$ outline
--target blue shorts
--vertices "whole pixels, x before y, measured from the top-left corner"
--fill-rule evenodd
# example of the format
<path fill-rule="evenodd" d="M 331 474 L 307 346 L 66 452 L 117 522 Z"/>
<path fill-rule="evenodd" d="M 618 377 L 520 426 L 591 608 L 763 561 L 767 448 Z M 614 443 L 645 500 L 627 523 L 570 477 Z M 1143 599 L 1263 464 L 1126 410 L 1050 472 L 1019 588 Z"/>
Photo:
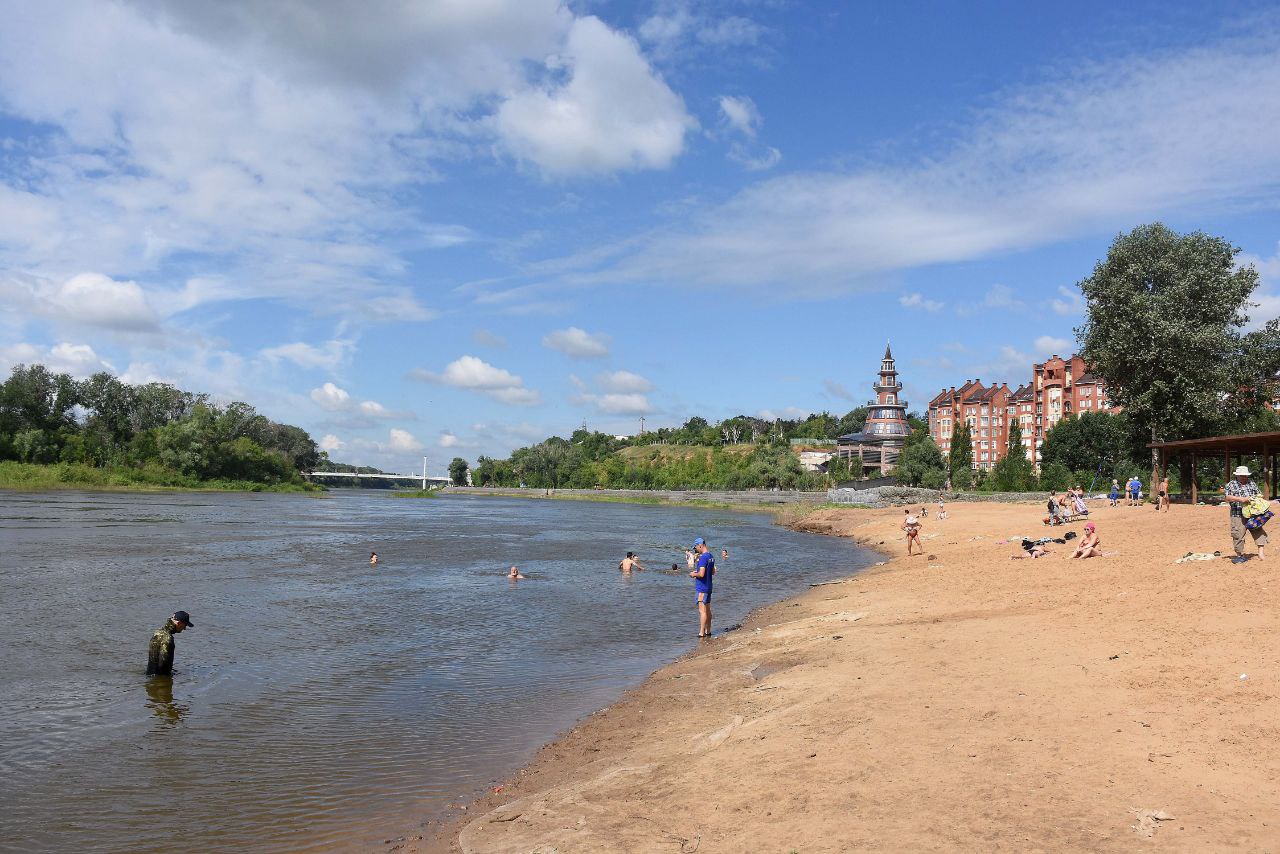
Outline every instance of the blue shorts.
<path fill-rule="evenodd" d="M 695 598 L 695 602 L 700 604 L 704 603 L 709 605 L 711 601 L 711 591 L 696 591 Z"/>

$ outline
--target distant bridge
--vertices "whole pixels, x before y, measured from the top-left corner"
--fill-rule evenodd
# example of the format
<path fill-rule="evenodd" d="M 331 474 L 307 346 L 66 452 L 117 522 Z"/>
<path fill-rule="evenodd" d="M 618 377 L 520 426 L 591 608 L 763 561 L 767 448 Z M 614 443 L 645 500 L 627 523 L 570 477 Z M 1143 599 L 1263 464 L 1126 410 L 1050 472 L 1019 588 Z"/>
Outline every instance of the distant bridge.
<path fill-rule="evenodd" d="M 304 476 L 308 478 L 353 478 L 358 482 L 362 479 L 369 479 L 394 480 L 420 482 L 422 490 L 426 490 L 428 485 L 444 487 L 451 485 L 452 481 L 446 477 L 429 477 L 423 474 L 399 474 L 314 471 L 316 472 L 305 472 Z"/>

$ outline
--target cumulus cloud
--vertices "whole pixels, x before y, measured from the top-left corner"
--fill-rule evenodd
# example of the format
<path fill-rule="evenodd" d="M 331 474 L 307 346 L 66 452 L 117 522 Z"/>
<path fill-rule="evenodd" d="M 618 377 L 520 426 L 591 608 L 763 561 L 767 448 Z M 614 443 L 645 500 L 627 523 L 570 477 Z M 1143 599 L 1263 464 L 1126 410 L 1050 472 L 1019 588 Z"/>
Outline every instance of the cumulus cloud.
<path fill-rule="evenodd" d="M 420 452 L 425 447 L 417 438 L 407 431 L 396 428 L 391 428 L 389 432 L 389 439 L 388 446 L 390 450 L 397 452 Z"/>
<path fill-rule="evenodd" d="M 333 339 L 318 347 L 302 342 L 295 342 L 261 350 L 261 355 L 272 362 L 287 361 L 300 367 L 312 369 L 335 370 L 354 350 L 354 341 Z"/>
<path fill-rule="evenodd" d="M 449 431 L 445 431 L 440 434 L 438 441 L 438 445 L 443 448 L 453 448 L 459 446 L 460 440 L 458 436 Z"/>
<path fill-rule="evenodd" d="M 792 406 L 788 406 L 779 410 L 769 409 L 762 409 L 757 412 L 755 416 L 766 421 L 789 420 L 798 420 L 806 418 L 812 414 L 811 410 L 803 409 Z"/>
<path fill-rule="evenodd" d="M 42 364 L 54 373 L 66 373 L 78 378 L 84 378 L 101 371 L 116 373 L 115 367 L 98 355 L 90 345 L 63 342 L 47 348 L 24 342 L 20 342 L 12 345 L 0 346 L 0 366 L 7 372 L 18 364 Z"/>
<path fill-rule="evenodd" d="M 393 412 L 376 401 L 368 400 L 356 403 L 347 391 L 330 382 L 326 382 L 321 386 L 310 391 L 310 399 L 324 410 L 334 413 L 350 413 L 358 417 L 346 421 L 349 427 L 366 425 L 375 420 L 383 420 L 412 417 L 410 413 Z"/>
<path fill-rule="evenodd" d="M 899 296 L 899 302 L 903 307 L 910 308 L 918 308 L 934 314 L 944 308 L 945 304 L 939 301 L 925 298 L 920 293 L 912 293 Z"/>
<path fill-rule="evenodd" d="M 135 281 L 119 281 L 98 273 L 81 273 L 62 280 L 58 280 L 10 271 L 0 271 L 0 295 L 11 308 L 62 323 L 97 327 L 119 332 L 153 332 L 158 329 L 159 319 L 149 303 L 141 287 Z"/>
<path fill-rule="evenodd" d="M 496 400 L 510 405 L 529 406 L 541 403 L 541 398 L 537 391 L 525 387 L 523 379 L 505 369 L 496 367 L 474 356 L 464 355 L 446 366 L 442 372 L 437 373 L 419 369 L 410 370 L 409 377 L 419 380 L 482 393 Z"/>
<path fill-rule="evenodd" d="M 534 162 L 543 172 L 558 175 L 667 167 L 683 151 L 685 134 L 697 125 L 680 99 L 647 63 L 634 40 L 608 27 L 596 17 L 581 17 L 572 23 L 562 53 L 546 63 L 563 82 L 546 89 L 532 89 L 513 95 L 499 107 L 493 121 L 507 149 L 519 159 Z"/>
<path fill-rule="evenodd" d="M 328 452 L 333 452 L 343 449 L 347 444 L 334 434 L 325 434 L 318 444 L 321 450 Z"/>
<path fill-rule="evenodd" d="M 653 385 L 647 378 L 629 371 L 621 370 L 612 372 L 603 372 L 596 377 L 596 383 L 599 387 L 607 392 L 624 393 L 645 393 L 653 390 Z"/>
<path fill-rule="evenodd" d="M 1070 340 L 1047 335 L 1043 335 L 1036 338 L 1033 344 L 1035 353 L 1040 356 L 1047 356 L 1053 354 L 1064 356 L 1070 355 L 1073 345 Z"/>
<path fill-rule="evenodd" d="M 576 359 L 593 359 L 606 358 L 609 354 L 609 336 L 603 333 L 589 333 L 577 327 L 571 327 L 555 331 L 542 338 L 542 345 Z"/>

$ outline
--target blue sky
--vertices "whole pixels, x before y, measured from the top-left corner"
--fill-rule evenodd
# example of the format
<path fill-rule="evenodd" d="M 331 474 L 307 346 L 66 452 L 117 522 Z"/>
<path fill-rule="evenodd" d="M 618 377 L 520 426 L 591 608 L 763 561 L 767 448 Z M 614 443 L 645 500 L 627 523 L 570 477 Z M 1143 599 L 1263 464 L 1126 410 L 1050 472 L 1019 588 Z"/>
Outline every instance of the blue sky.
<path fill-rule="evenodd" d="M 0 299 L 0 368 L 35 360 L 82 376 L 105 367 L 134 382 L 160 380 L 252 403 L 271 417 L 306 427 L 338 459 L 403 470 L 495 453 L 586 425 L 619 434 L 705 416 L 843 411 L 865 401 L 887 337 L 914 405 L 967 378 L 1025 382 L 1032 359 L 1068 351 L 1082 309 L 1074 289 L 1119 231 L 1153 220 L 1230 237 L 1264 276 L 1253 322 L 1280 316 L 1280 10 L 1270 3 L 805 3 L 777 0 L 556 3 L 551 0 L 195 4 L 170 0 L 36 4 L 0 0 Z"/>

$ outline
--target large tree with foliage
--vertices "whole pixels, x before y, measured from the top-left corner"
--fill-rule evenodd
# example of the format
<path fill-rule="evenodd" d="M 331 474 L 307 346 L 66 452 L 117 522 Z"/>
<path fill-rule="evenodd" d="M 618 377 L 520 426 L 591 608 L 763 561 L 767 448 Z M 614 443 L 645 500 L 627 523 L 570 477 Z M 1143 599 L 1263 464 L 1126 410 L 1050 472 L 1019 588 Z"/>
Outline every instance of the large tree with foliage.
<path fill-rule="evenodd" d="M 1112 402 L 1122 407 L 1142 436 L 1151 441 L 1196 437 L 1222 431 L 1256 411 L 1273 394 L 1280 361 L 1280 325 L 1274 319 L 1258 330 L 1246 332 L 1252 295 L 1260 282 L 1253 267 L 1236 265 L 1239 249 L 1224 239 L 1199 232 L 1179 234 L 1157 222 L 1117 236 L 1105 257 L 1079 285 L 1087 304 L 1086 322 L 1076 330 L 1084 359 L 1106 381 Z"/>
<path fill-rule="evenodd" d="M 1027 491 L 1033 487 L 1035 478 L 1032 463 L 1027 457 L 1023 443 L 1020 425 L 1016 418 L 1012 418 L 1010 424 L 1007 448 L 1003 458 L 995 464 L 991 473 L 991 484 L 996 491 L 1018 492 Z"/>
<path fill-rule="evenodd" d="M 1113 478 L 1125 480 L 1144 465 L 1145 450 L 1142 436 L 1136 433 L 1127 413 L 1085 412 L 1075 417 L 1062 419 L 1047 434 L 1041 449 L 1043 464 L 1060 463 L 1072 472 L 1097 474 L 1109 481 Z"/>
<path fill-rule="evenodd" d="M 929 435 L 928 430 L 917 427 L 906 439 L 894 471 L 899 483 L 912 487 L 923 486 L 930 488 L 938 488 L 945 483 L 947 468 L 940 450 Z"/>
<path fill-rule="evenodd" d="M 973 460 L 972 431 L 966 421 L 960 421 L 952 436 L 948 459 L 948 466 L 952 487 L 957 490 L 969 488 L 973 482 L 973 475 L 972 466 Z"/>
<path fill-rule="evenodd" d="M 448 467 L 449 476 L 451 481 L 454 486 L 465 486 L 469 469 L 469 466 L 465 459 L 458 457 L 453 458 Z"/>

